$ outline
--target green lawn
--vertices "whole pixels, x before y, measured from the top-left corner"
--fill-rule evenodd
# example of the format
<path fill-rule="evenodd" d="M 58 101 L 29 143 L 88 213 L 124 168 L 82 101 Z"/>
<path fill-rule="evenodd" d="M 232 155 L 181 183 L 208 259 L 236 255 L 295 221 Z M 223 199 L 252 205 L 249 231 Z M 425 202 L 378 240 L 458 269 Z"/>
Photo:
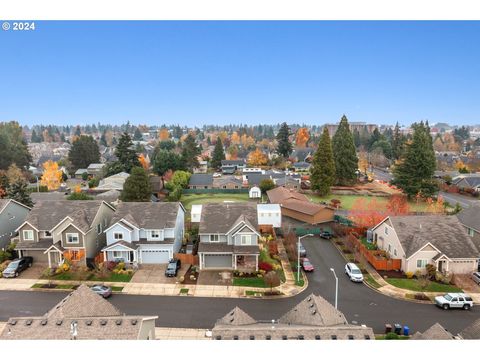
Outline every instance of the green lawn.
<path fill-rule="evenodd" d="M 300 287 L 304 286 L 304 281 L 303 276 L 304 275 L 300 274 L 299 281 L 297 281 L 297 273 L 296 269 L 297 263 L 295 262 L 290 262 L 291 267 L 294 277 L 295 281 L 295 285 L 300 286 Z"/>
<path fill-rule="evenodd" d="M 369 284 L 371 286 L 376 289 L 380 288 L 382 286 L 369 274 L 365 274 L 364 276 L 365 282 Z"/>
<path fill-rule="evenodd" d="M 190 194 L 182 195 L 180 200 L 188 212 L 190 211 L 192 205 L 196 204 L 217 203 L 227 201 L 244 202 L 249 201 L 248 193 L 244 193 L 220 194 L 215 194 L 212 193 L 208 194 Z"/>
<path fill-rule="evenodd" d="M 90 279 L 91 281 L 108 282 L 129 282 L 133 276 L 133 274 L 129 275 L 130 274 L 122 274 L 110 273 L 112 274 L 108 277 L 104 278 L 100 278 L 96 276 L 94 276 Z"/>
<path fill-rule="evenodd" d="M 386 281 L 390 284 L 396 287 L 409 290 L 423 292 L 461 292 L 462 290 L 454 286 L 450 285 L 443 284 L 435 282 L 430 282 L 426 289 L 422 289 L 416 279 L 407 279 L 387 278 Z"/>
<path fill-rule="evenodd" d="M 233 280 L 233 284 L 234 286 L 253 287 L 265 288 L 267 287 L 264 281 L 264 277 L 260 278 L 256 277 L 246 278 L 234 277 Z"/>

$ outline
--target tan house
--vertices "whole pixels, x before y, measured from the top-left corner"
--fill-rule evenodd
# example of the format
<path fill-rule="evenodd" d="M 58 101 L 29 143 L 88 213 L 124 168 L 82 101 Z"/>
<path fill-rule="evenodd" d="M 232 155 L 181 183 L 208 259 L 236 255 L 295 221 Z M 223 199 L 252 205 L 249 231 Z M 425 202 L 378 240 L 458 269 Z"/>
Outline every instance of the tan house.
<path fill-rule="evenodd" d="M 95 200 L 79 201 L 61 200 L 59 201 L 38 201 L 28 215 L 23 223 L 17 230 L 19 234 L 18 238 L 14 239 L 19 256 L 32 256 L 35 263 L 40 263 L 50 267 L 58 266 L 65 258 L 86 266 L 88 259 L 92 259 L 99 254 L 101 249 L 105 246 L 105 235 L 103 231 L 109 224 L 115 210 L 112 206 L 103 201 Z"/>
<path fill-rule="evenodd" d="M 454 274 L 475 272 L 478 266 L 479 251 L 467 234 L 463 226 L 455 216 L 433 215 L 423 215 L 421 216 L 389 216 L 373 228 L 373 239 L 379 249 L 385 250 L 392 258 L 402 260 L 401 271 L 408 272 L 425 271 L 426 265 L 431 264 L 435 266 L 438 271 L 445 274 L 449 273 Z"/>
<path fill-rule="evenodd" d="M 275 204 L 280 204 L 281 206 L 282 215 L 310 224 L 316 224 L 334 221 L 334 209 L 328 206 L 311 202 L 306 196 L 292 189 L 288 189 L 283 187 L 278 187 L 266 192 L 270 203 Z"/>

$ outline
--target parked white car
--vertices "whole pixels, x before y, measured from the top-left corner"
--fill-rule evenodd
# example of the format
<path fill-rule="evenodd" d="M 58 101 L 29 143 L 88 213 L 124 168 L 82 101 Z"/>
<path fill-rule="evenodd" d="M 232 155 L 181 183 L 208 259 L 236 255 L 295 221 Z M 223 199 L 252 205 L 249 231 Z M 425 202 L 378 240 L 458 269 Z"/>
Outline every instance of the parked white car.
<path fill-rule="evenodd" d="M 363 282 L 364 279 L 361 271 L 356 264 L 352 263 L 347 263 L 345 266 L 345 272 L 352 282 Z"/>
<path fill-rule="evenodd" d="M 435 297 L 435 304 L 445 310 L 452 308 L 462 308 L 465 310 L 469 310 L 473 305 L 473 301 L 471 297 L 463 293 L 447 293 L 447 294 L 440 296 Z"/>
<path fill-rule="evenodd" d="M 217 172 L 216 172 L 212 174 L 213 178 L 218 178 L 222 176 L 222 174 Z"/>

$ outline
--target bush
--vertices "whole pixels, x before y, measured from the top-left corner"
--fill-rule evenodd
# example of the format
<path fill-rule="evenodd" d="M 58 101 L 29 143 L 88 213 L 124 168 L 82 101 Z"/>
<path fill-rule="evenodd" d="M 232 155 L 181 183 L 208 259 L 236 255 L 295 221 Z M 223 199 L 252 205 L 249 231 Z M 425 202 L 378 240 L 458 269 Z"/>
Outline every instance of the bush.
<path fill-rule="evenodd" d="M 406 272 L 405 274 L 407 278 L 408 279 L 412 279 L 414 275 L 414 273 L 412 272 Z"/>
<path fill-rule="evenodd" d="M 426 271 L 427 277 L 431 280 L 435 279 L 436 271 L 436 267 L 432 264 L 427 264 L 425 268 L 426 268 Z"/>
<path fill-rule="evenodd" d="M 278 253 L 278 248 L 277 243 L 273 241 L 269 241 L 268 243 L 268 247 L 269 253 L 271 257 L 276 256 Z"/>
<path fill-rule="evenodd" d="M 88 181 L 88 187 L 90 188 L 94 188 L 98 186 L 100 181 L 98 178 L 93 178 Z"/>
<path fill-rule="evenodd" d="M 273 270 L 273 265 L 267 262 L 263 262 L 263 261 L 259 263 L 259 269 L 264 271 L 268 272 Z"/>
<path fill-rule="evenodd" d="M 399 339 L 399 335 L 398 335 L 394 332 L 390 332 L 386 334 L 385 339 L 386 340 L 395 340 Z"/>
<path fill-rule="evenodd" d="M 83 172 L 81 176 L 83 181 L 87 181 L 88 177 L 88 173 L 87 172 Z"/>
<path fill-rule="evenodd" d="M 93 197 L 81 192 L 75 192 L 71 194 L 67 197 L 67 200 L 93 200 Z"/>
<path fill-rule="evenodd" d="M 103 266 L 109 271 L 112 271 L 117 265 L 118 264 L 112 261 L 108 261 L 106 262 L 105 262 Z"/>

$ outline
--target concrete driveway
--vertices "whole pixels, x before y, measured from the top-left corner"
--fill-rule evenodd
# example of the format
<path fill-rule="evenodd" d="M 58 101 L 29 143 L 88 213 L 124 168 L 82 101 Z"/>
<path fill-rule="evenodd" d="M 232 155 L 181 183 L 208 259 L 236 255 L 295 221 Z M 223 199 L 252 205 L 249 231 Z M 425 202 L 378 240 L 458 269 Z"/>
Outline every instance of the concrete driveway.
<path fill-rule="evenodd" d="M 177 277 L 169 277 L 165 276 L 165 271 L 168 264 L 143 264 L 135 273 L 132 278 L 130 282 L 133 283 L 149 283 L 170 284 L 174 284 L 179 281 L 179 276 L 184 276 L 188 269 L 190 265 L 186 264 L 182 264 L 182 265 L 178 272 Z"/>
<path fill-rule="evenodd" d="M 19 274 L 19 278 L 28 279 L 39 279 L 42 275 L 43 271 L 47 268 L 48 264 L 33 264 L 32 267 L 26 269 L 22 272 Z"/>

